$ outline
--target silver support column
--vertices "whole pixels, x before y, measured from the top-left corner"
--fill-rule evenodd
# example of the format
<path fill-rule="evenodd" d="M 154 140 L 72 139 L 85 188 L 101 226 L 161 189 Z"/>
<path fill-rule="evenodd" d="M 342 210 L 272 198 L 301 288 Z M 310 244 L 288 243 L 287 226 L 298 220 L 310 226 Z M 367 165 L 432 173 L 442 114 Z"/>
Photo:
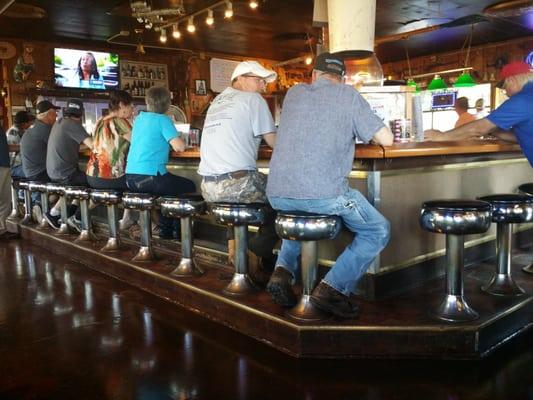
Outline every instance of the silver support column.
<path fill-rule="evenodd" d="M 107 204 L 107 215 L 109 230 L 109 238 L 105 246 L 100 250 L 103 252 L 117 251 L 120 247 L 120 242 L 118 232 L 117 204 Z"/>
<path fill-rule="evenodd" d="M 181 259 L 178 265 L 171 273 L 173 275 L 183 277 L 199 275 L 203 274 L 203 272 L 196 264 L 193 258 L 193 245 L 192 222 L 192 218 L 188 216 L 184 216 L 180 218 L 181 244 Z"/>
<path fill-rule="evenodd" d="M 141 229 L 141 245 L 138 252 L 132 261 L 151 261 L 155 259 L 152 250 L 151 240 L 152 236 L 151 231 L 151 210 L 141 209 L 139 222 Z"/>
<path fill-rule="evenodd" d="M 235 242 L 235 272 L 230 283 L 223 289 L 224 293 L 230 295 L 243 295 L 255 292 L 257 289 L 256 287 L 248 275 L 248 258 L 247 254 L 248 234 L 248 226 L 244 224 L 244 225 L 233 225 Z"/>
<path fill-rule="evenodd" d="M 381 207 L 381 171 L 371 171 L 367 173 L 367 199 L 379 212 Z M 380 253 L 374 259 L 369 268 L 368 272 L 372 273 L 376 273 L 379 271 L 381 263 L 380 260 Z"/>

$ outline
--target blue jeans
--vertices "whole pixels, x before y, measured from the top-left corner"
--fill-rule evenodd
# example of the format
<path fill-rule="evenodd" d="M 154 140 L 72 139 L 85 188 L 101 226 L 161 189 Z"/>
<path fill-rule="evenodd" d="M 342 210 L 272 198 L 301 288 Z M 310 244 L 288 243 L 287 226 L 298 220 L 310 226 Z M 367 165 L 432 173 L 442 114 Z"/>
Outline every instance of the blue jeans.
<path fill-rule="evenodd" d="M 340 216 L 344 224 L 350 231 L 355 233 L 352 243 L 345 248 L 323 280 L 327 284 L 343 294 L 348 296 L 355 291 L 356 284 L 367 270 L 374 259 L 389 241 L 390 227 L 389 223 L 367 200 L 360 192 L 354 189 L 348 189 L 344 194 L 334 198 L 322 199 L 294 199 L 274 197 L 268 197 L 272 207 L 277 210 L 294 211 L 302 211 L 319 214 L 336 215 Z M 294 277 L 299 270 L 298 261 L 301 251 L 300 241 L 283 240 L 281 248 L 276 265 L 287 269 Z"/>

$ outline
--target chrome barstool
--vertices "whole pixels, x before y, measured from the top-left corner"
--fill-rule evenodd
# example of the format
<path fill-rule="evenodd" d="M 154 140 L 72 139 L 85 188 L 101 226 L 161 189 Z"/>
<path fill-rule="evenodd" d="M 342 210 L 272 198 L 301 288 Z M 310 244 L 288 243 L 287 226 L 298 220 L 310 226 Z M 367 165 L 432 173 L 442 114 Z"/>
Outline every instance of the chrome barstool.
<path fill-rule="evenodd" d="M 235 272 L 231 281 L 223 290 L 225 294 L 232 295 L 242 295 L 255 292 L 258 289 L 248 275 L 248 258 L 247 254 L 248 240 L 248 225 L 259 225 L 263 224 L 265 216 L 265 204 L 259 203 L 248 204 L 240 203 L 213 203 L 209 205 L 209 211 L 215 218 L 217 222 L 233 228 L 235 243 Z"/>
<path fill-rule="evenodd" d="M 11 192 L 11 200 L 12 210 L 10 214 L 7 218 L 9 220 L 14 221 L 18 219 L 23 216 L 19 213 L 18 204 L 18 192 L 20 188 L 20 184 L 21 178 L 17 178 L 13 177 L 12 179 Z"/>
<path fill-rule="evenodd" d="M 22 179 L 19 182 L 19 188 L 23 190 L 24 196 L 24 216 L 22 220 L 20 221 L 20 225 L 27 225 L 31 224 L 32 220 L 31 213 L 31 194 L 29 188 L 29 181 Z"/>
<path fill-rule="evenodd" d="M 46 184 L 46 189 L 48 194 L 55 194 L 59 196 L 61 220 L 61 224 L 60 227 L 56 233 L 62 235 L 69 234 L 70 230 L 67 224 L 68 215 L 67 200 L 65 194 L 65 185 L 52 182 Z"/>
<path fill-rule="evenodd" d="M 74 242 L 88 242 L 97 240 L 92 230 L 92 223 L 91 219 L 89 215 L 89 207 L 90 189 L 85 186 L 65 186 L 65 195 L 67 200 L 73 200 L 75 199 L 79 200 L 79 204 L 81 211 L 81 231 L 78 237 Z"/>
<path fill-rule="evenodd" d="M 478 313 L 468 305 L 464 295 L 464 235 L 484 233 L 490 227 L 492 215 L 490 203 L 472 200 L 439 200 L 422 203 L 420 219 L 422 228 L 431 232 L 446 234 L 446 294 L 441 303 L 434 309 L 430 311 L 431 315 L 438 319 L 451 322 L 462 322 L 474 320 L 479 317 Z"/>
<path fill-rule="evenodd" d="M 524 223 L 533 221 L 533 197 L 527 195 L 515 194 L 499 194 L 481 197 L 480 200 L 488 202 L 492 205 L 492 221 L 497 224 L 496 245 L 496 249 L 497 257 L 495 274 L 488 285 L 481 288 L 486 292 L 494 295 L 507 296 L 518 296 L 525 293 L 523 289 L 518 286 L 512 277 L 511 268 L 512 232 L 512 224 L 517 223 Z"/>
<path fill-rule="evenodd" d="M 533 183 L 525 183 L 527 184 L 523 184 L 518 187 L 519 191 L 524 194 L 529 196 L 533 196 Z M 523 267 L 522 270 L 523 271 L 530 274 L 533 274 L 533 263 Z"/>
<path fill-rule="evenodd" d="M 170 274 L 181 277 L 200 275 L 204 272 L 197 266 L 193 256 L 193 244 L 192 221 L 192 217 L 204 214 L 206 206 L 205 202 L 202 196 L 198 194 L 186 194 L 176 197 L 163 197 L 158 200 L 163 215 L 167 217 L 180 219 L 181 233 L 181 259 L 177 267 Z"/>
<path fill-rule="evenodd" d="M 41 209 L 43 214 L 48 213 L 50 209 L 49 204 L 49 200 L 47 191 L 46 186 L 46 182 L 31 181 L 29 184 L 29 188 L 30 192 L 36 192 L 40 194 L 41 204 Z M 44 217 L 37 226 L 37 229 L 47 229 L 48 225 Z"/>
<path fill-rule="evenodd" d="M 92 189 L 90 195 L 91 200 L 96 204 L 101 204 L 106 206 L 107 210 L 107 217 L 109 229 L 109 237 L 107 242 L 101 250 L 103 252 L 110 252 L 120 250 L 120 240 L 119 235 L 117 210 L 122 196 L 122 192 L 115 190 Z"/>
<path fill-rule="evenodd" d="M 303 321 L 318 321 L 327 318 L 327 314 L 315 307 L 310 301 L 310 295 L 316 284 L 318 265 L 317 241 L 322 240 L 334 239 L 341 230 L 342 224 L 340 217 L 332 215 L 313 214 L 297 211 L 284 211 L 278 213 L 275 221 L 277 234 L 283 239 L 301 241 L 301 260 L 302 294 L 297 304 L 286 313 L 291 317 Z"/>
<path fill-rule="evenodd" d="M 141 229 L 140 247 L 138 252 L 132 260 L 140 262 L 147 261 L 151 261 L 155 259 L 152 249 L 151 238 L 152 240 L 151 223 L 151 211 L 153 207 L 154 209 L 156 196 L 150 193 L 136 193 L 130 192 L 122 194 L 123 207 L 140 211 L 140 217 L 139 222 Z"/>

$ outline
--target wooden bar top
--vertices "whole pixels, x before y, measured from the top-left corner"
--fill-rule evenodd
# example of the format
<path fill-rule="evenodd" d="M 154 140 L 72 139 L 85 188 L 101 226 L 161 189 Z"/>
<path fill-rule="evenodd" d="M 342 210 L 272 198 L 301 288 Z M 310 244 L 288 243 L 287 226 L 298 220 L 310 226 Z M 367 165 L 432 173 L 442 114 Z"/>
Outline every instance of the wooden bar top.
<path fill-rule="evenodd" d="M 494 153 L 503 152 L 522 152 L 518 144 L 498 140 L 476 139 L 474 140 L 431 142 L 403 143 L 396 143 L 391 146 L 365 145 L 360 144 L 356 146 L 355 159 L 377 159 L 390 158 L 417 157 L 441 155 L 464 154 Z M 172 152 L 170 158 L 185 159 L 200 159 L 200 148 L 194 147 L 180 153 Z M 261 146 L 259 152 L 258 159 L 270 159 L 272 154 L 272 149 L 267 146 Z M 19 151 L 19 145 L 9 145 L 9 150 L 15 152 Z M 84 155 L 89 155 L 89 150 L 80 152 Z"/>

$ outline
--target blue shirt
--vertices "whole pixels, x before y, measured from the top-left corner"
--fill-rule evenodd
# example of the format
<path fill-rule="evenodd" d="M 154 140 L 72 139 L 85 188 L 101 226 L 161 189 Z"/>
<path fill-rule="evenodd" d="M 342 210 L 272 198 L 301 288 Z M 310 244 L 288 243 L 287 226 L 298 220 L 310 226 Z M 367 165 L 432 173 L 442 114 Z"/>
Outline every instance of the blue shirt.
<path fill-rule="evenodd" d="M 135 120 L 133 125 L 131 143 L 127 159 L 126 170 L 126 174 L 136 174 L 156 176 L 158 174 L 163 175 L 167 173 L 166 166 L 168 162 L 170 146 L 169 141 L 179 136 L 179 134 L 168 116 L 151 112 L 142 112 Z"/>
<path fill-rule="evenodd" d="M 529 82 L 523 87 L 521 91 L 512 96 L 490 114 L 487 118 L 500 129 L 505 130 L 512 130 L 515 134 L 524 154 L 533 167 L 533 82 Z"/>

